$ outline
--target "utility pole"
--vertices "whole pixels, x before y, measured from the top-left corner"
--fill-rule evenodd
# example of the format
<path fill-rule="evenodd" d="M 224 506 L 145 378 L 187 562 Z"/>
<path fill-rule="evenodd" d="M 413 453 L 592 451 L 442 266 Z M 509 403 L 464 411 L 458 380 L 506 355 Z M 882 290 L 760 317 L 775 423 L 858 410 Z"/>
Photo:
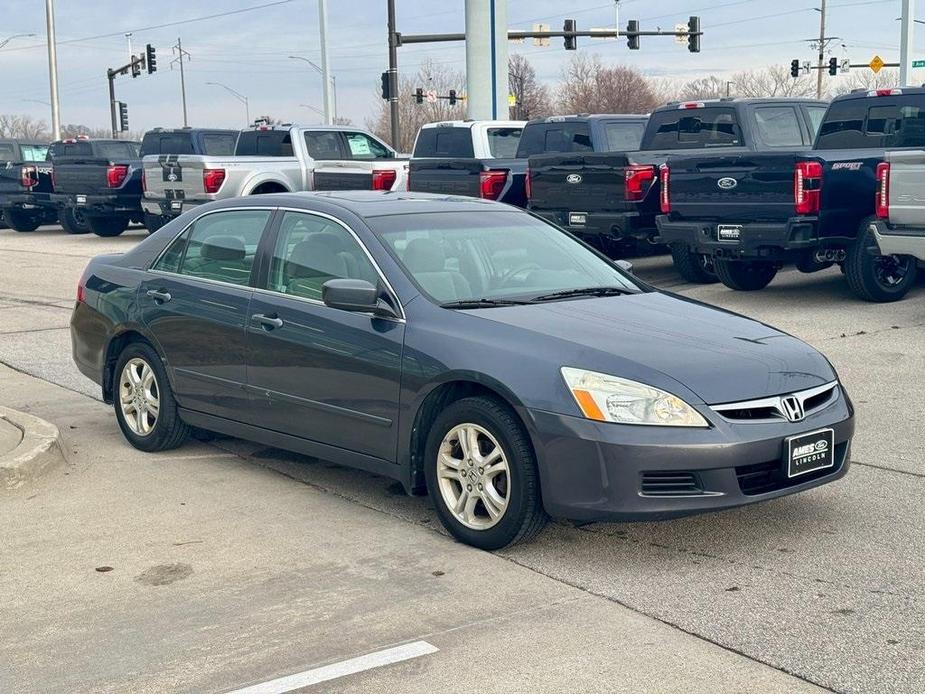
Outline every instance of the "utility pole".
<path fill-rule="evenodd" d="M 400 39 L 396 32 L 395 0 L 388 0 L 387 10 L 388 16 L 389 72 L 389 95 L 391 138 L 391 145 L 396 151 L 400 150 L 399 96 L 398 92 L 399 86 L 397 56 L 397 49 Z"/>
<path fill-rule="evenodd" d="M 183 117 L 183 126 L 188 128 L 187 105 L 185 85 L 184 60 L 190 60 L 190 54 L 182 48 L 182 42 L 178 36 L 177 44 L 172 47 L 177 56 L 171 63 L 171 68 L 174 63 L 179 63 L 179 68 L 181 84 L 181 90 Z"/>
<path fill-rule="evenodd" d="M 823 71 L 825 56 L 825 50 L 827 43 L 825 33 L 826 9 L 826 0 L 821 0 L 821 6 L 820 11 L 821 15 L 820 24 L 820 31 L 818 49 L 817 82 L 817 99 L 821 99 L 822 93 Z"/>
<path fill-rule="evenodd" d="M 914 0 L 903 0 L 902 6 L 901 25 L 900 62 L 899 86 L 902 87 L 909 84 L 909 72 L 912 58 L 910 54 L 913 46 L 914 22 Z"/>
<path fill-rule="evenodd" d="M 319 16 L 320 41 L 321 45 L 321 66 L 324 85 L 323 92 L 323 105 L 325 117 L 325 124 L 329 125 L 333 124 L 333 121 L 331 79 L 328 57 L 327 46 L 327 12 L 326 10 L 327 0 L 318 0 Z"/>
<path fill-rule="evenodd" d="M 57 71 L 55 23 L 54 18 L 54 5 L 53 0 L 46 0 L 47 43 L 49 67 L 50 93 L 50 98 L 52 117 L 52 135 L 55 140 L 60 139 L 61 134 Z"/>

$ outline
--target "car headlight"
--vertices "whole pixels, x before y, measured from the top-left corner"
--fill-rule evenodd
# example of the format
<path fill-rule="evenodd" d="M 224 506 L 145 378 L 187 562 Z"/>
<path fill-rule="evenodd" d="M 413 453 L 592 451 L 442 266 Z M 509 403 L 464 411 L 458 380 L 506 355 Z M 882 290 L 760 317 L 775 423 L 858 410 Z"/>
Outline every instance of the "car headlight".
<path fill-rule="evenodd" d="M 700 413 L 675 395 L 644 384 L 610 375 L 569 367 L 562 367 L 560 372 L 584 416 L 593 420 L 627 424 L 686 427 L 709 427 L 708 423 Z"/>

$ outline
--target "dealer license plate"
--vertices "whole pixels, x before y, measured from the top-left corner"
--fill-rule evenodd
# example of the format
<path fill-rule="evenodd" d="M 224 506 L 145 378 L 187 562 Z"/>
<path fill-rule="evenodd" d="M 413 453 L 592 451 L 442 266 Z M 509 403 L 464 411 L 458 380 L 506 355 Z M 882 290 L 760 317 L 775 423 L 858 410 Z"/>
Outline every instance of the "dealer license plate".
<path fill-rule="evenodd" d="M 835 463 L 834 446 L 834 431 L 830 429 L 823 429 L 788 438 L 785 443 L 787 471 L 788 477 L 792 478 L 821 469 L 833 467 Z"/>

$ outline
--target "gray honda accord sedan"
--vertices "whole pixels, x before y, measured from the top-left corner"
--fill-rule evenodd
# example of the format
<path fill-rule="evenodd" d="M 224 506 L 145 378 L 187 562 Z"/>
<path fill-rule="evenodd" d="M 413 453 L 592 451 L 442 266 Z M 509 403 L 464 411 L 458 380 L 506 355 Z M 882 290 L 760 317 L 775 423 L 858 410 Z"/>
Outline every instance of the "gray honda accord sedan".
<path fill-rule="evenodd" d="M 742 505 L 805 490 L 835 480 L 847 473 L 854 425 L 852 404 L 827 358 L 801 341 L 756 321 L 654 289 L 567 233 L 523 211 L 490 201 L 406 193 L 345 192 L 266 195 L 211 203 L 184 214 L 124 254 L 93 258 L 81 279 L 71 324 L 74 360 L 82 372 L 99 384 L 127 441 L 146 452 L 177 447 L 194 428 L 238 436 L 398 479 L 409 493 L 428 493 L 444 526 L 459 540 L 486 549 L 499 548 L 537 534 L 549 515 L 582 521 L 661 519 Z"/>

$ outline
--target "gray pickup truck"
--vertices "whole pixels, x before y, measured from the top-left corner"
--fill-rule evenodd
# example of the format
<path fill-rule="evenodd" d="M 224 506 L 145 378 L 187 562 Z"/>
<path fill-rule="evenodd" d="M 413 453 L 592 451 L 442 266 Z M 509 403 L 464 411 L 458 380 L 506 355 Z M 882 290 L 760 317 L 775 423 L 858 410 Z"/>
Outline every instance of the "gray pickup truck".
<path fill-rule="evenodd" d="M 876 219 L 871 221 L 870 229 L 879 248 L 879 254 L 869 253 L 862 257 L 872 266 L 866 270 L 873 272 L 877 269 L 873 265 L 881 257 L 896 257 L 911 256 L 917 259 L 918 267 L 925 267 L 925 191 L 925 149 L 887 151 L 883 162 L 876 169 L 877 189 L 875 196 Z M 913 272 L 917 269 L 915 265 L 905 262 L 902 266 Z"/>
<path fill-rule="evenodd" d="M 400 158 L 393 149 L 370 133 L 352 127 L 336 126 L 258 125 L 241 131 L 233 156 L 173 155 L 145 156 L 143 162 L 145 187 L 142 203 L 146 215 L 157 216 L 166 221 L 197 205 L 220 199 L 266 193 L 320 190 L 406 190 L 407 160 Z"/>

